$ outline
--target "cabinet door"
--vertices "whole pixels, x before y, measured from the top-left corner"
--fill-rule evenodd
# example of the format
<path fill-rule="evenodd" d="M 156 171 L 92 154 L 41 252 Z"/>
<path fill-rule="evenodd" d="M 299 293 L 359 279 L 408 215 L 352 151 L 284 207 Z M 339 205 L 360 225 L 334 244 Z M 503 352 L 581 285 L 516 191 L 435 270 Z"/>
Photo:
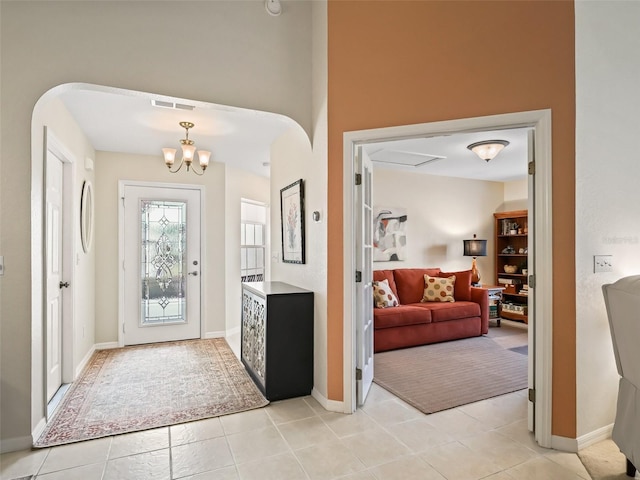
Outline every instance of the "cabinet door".
<path fill-rule="evenodd" d="M 266 380 L 266 299 L 247 290 L 243 290 L 242 315 L 242 328 L 241 351 L 242 359 L 255 375 L 264 387 Z"/>

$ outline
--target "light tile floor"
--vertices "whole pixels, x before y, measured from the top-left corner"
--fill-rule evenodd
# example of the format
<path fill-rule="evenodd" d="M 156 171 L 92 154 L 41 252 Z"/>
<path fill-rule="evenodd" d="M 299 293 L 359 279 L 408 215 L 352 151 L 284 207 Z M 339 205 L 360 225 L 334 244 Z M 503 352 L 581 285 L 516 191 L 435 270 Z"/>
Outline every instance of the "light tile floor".
<path fill-rule="evenodd" d="M 356 480 L 478 480 L 578 480 L 591 479 L 576 455 L 540 448 L 526 429 L 526 403 L 525 390 L 430 415 L 424 415 L 374 384 L 364 407 L 351 416 L 327 412 L 311 397 L 292 399 L 273 403 L 262 409 L 206 420 L 46 449 L 10 453 L 0 456 L 0 479 L 5 480 L 34 476 L 40 480 L 136 480 L 141 479 L 238 480 L 318 480 L 333 479 Z"/>

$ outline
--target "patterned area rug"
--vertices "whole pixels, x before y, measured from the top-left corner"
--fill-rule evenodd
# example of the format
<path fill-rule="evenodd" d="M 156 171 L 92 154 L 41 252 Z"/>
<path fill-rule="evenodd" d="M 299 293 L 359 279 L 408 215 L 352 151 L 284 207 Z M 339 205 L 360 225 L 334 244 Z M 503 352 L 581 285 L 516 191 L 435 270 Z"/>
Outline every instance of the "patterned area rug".
<path fill-rule="evenodd" d="M 523 389 L 527 387 L 528 374 L 527 367 L 527 356 L 508 349 L 516 343 L 526 342 L 526 330 L 518 329 L 504 325 L 497 329 L 490 328 L 489 336 L 476 337 L 379 353 L 374 355 L 374 382 L 424 413 L 429 414 Z"/>
<path fill-rule="evenodd" d="M 46 447 L 181 423 L 259 408 L 268 404 L 224 339 L 209 339 L 172 342 L 96 351 L 81 376 L 72 386 L 34 447 Z"/>

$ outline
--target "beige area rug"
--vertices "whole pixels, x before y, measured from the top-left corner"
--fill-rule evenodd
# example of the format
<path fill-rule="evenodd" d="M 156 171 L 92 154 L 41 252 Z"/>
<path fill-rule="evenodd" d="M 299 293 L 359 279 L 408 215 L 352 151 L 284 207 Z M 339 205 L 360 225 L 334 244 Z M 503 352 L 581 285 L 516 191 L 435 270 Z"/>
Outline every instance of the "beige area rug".
<path fill-rule="evenodd" d="M 206 339 L 163 343 L 96 351 L 81 376 L 72 386 L 41 436 L 35 443 L 34 447 L 46 447 L 181 423 L 258 408 L 268 404 L 224 339 Z"/>
<path fill-rule="evenodd" d="M 527 369 L 527 355 L 508 350 L 526 341 L 526 331 L 520 328 L 504 325 L 499 328 L 491 327 L 489 335 L 379 353 L 374 355 L 374 382 L 424 413 L 429 414 L 523 389 L 527 387 L 528 374 Z"/>
<path fill-rule="evenodd" d="M 578 452 L 578 456 L 589 473 L 593 480 L 628 480 L 635 477 L 628 477 L 626 474 L 626 459 L 617 446 L 610 438 L 590 446 Z M 635 479 L 640 478 L 640 474 L 636 471 Z"/>

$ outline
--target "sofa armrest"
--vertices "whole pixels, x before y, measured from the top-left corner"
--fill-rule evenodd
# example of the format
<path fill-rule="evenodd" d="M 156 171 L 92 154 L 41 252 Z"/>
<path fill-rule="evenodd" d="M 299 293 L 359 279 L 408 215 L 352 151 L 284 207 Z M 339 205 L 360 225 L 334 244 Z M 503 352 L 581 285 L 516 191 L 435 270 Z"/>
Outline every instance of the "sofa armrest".
<path fill-rule="evenodd" d="M 486 289 L 475 287 L 471 287 L 471 301 L 479 304 L 481 312 L 481 334 L 488 334 L 489 316 L 489 303 L 488 292 Z"/>

